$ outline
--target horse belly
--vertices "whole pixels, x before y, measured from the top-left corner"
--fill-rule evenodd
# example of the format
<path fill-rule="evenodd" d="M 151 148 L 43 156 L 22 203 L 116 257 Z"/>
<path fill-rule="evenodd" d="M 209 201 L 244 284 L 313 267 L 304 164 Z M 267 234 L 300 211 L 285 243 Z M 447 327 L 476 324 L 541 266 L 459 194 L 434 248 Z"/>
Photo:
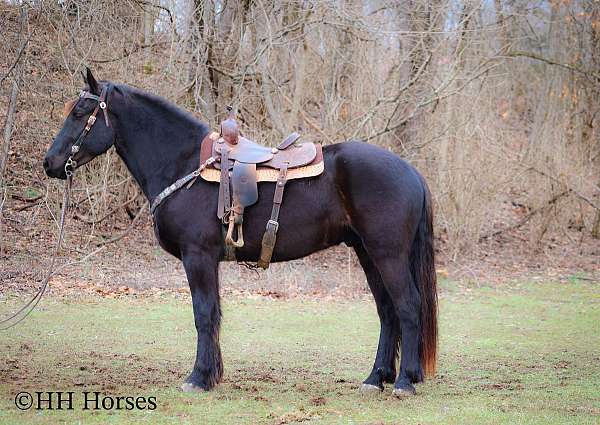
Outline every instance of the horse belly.
<path fill-rule="evenodd" d="M 272 262 L 286 261 L 304 257 L 312 253 L 343 242 L 347 237 L 349 224 L 341 201 L 335 187 L 327 176 L 320 176 L 315 178 L 289 181 L 286 186 L 279 217 L 279 227 Z M 243 223 L 245 246 L 236 251 L 236 258 L 241 261 L 257 261 L 260 255 L 261 243 L 267 222 L 270 217 L 273 204 L 274 183 L 259 183 L 259 202 L 245 210 Z"/>

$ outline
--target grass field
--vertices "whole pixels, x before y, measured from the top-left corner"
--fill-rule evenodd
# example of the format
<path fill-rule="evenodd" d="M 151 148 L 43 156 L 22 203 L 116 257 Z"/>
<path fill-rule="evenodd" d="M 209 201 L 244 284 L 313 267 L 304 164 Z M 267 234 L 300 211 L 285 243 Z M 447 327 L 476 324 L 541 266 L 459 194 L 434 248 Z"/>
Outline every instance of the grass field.
<path fill-rule="evenodd" d="M 72 301 L 56 298 L 46 299 L 32 317 L 10 332 L 0 334 L 0 423 L 200 423 L 399 423 L 403 424 L 554 423 L 600 423 L 600 288 L 595 284 L 574 281 L 567 284 L 517 284 L 496 288 L 464 287 L 446 281 L 441 285 L 440 358 L 438 376 L 417 387 L 418 395 L 412 399 L 394 400 L 389 386 L 383 394 L 365 399 L 357 389 L 370 370 L 378 336 L 378 322 L 373 301 L 225 299 L 222 341 L 225 369 L 224 381 L 216 391 L 199 394 L 180 393 L 178 388 L 190 369 L 195 352 L 195 336 L 190 302 L 169 297 L 111 300 L 91 297 Z M 155 411 L 82 410 L 83 391 L 100 391 L 103 395 L 157 397 Z M 13 401 L 19 391 L 74 391 L 74 411 L 19 411 Z M 3 305 L 3 312 L 17 303 L 14 299 Z"/>

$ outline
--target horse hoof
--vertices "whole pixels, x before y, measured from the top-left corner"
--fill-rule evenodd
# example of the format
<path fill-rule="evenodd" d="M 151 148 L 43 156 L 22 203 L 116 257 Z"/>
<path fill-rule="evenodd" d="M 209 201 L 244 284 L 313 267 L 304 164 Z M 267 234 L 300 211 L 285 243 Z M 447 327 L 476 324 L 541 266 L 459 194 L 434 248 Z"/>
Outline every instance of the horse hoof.
<path fill-rule="evenodd" d="M 384 390 L 383 389 L 377 386 L 369 384 L 365 384 L 363 383 L 360 388 L 360 390 L 361 394 L 366 395 L 378 394 L 382 392 Z"/>
<path fill-rule="evenodd" d="M 392 395 L 398 398 L 405 398 L 410 397 L 416 395 L 416 391 L 414 387 L 410 386 L 412 387 L 404 388 L 394 388 Z"/>
<path fill-rule="evenodd" d="M 182 384 L 181 389 L 184 392 L 192 393 L 193 392 L 205 392 L 206 390 L 201 387 L 194 384 L 192 383 L 186 382 Z"/>

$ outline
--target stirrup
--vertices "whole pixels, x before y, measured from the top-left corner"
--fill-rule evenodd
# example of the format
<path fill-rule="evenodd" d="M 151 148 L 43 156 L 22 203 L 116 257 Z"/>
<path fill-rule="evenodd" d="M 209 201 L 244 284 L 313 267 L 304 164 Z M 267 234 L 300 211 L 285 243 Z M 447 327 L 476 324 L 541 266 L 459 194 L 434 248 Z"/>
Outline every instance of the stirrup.
<path fill-rule="evenodd" d="M 228 230 L 226 235 L 225 242 L 228 245 L 232 246 L 236 248 L 240 248 L 244 246 L 242 223 L 237 223 L 237 240 L 233 240 L 233 231 L 236 224 L 233 215 L 230 215 L 229 218 Z"/>

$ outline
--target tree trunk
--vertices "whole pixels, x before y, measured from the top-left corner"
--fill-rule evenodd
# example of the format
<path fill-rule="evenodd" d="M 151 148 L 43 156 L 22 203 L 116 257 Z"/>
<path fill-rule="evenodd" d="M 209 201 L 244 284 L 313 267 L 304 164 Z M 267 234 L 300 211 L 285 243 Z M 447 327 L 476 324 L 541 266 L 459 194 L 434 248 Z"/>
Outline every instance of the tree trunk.
<path fill-rule="evenodd" d="M 8 159 L 11 137 L 14 125 L 17 101 L 23 68 L 23 53 L 15 59 L 17 62 L 14 68 L 13 84 L 10 97 L 4 129 L 3 145 L 0 154 L 0 187 L 3 186 L 3 179 L 4 173 Z M 26 6 L 22 6 L 20 13 L 20 21 L 19 48 L 18 52 L 22 52 L 25 49 L 28 39 L 25 35 L 27 28 L 28 13 Z"/>

